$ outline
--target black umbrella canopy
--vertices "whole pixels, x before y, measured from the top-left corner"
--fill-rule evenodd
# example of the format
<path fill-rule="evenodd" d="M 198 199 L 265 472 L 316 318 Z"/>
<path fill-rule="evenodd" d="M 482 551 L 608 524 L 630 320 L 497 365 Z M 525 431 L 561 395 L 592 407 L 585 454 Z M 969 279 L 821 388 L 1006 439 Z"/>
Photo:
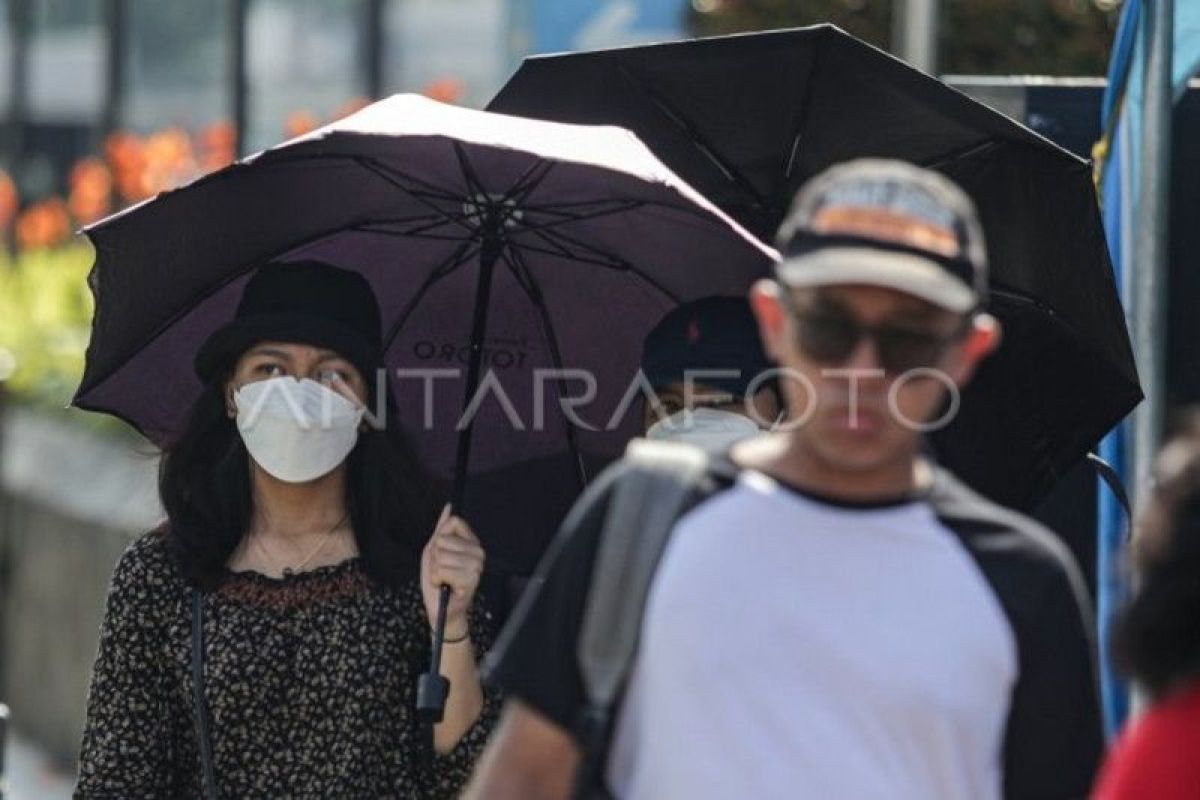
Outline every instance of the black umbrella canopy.
<path fill-rule="evenodd" d="M 528 58 L 487 107 L 491 110 L 565 122 L 620 125 L 634 131 L 672 170 L 757 235 L 769 241 L 801 184 L 833 163 L 864 156 L 897 158 L 942 171 L 961 185 L 975 201 L 985 230 L 992 273 L 990 309 L 1006 327 L 1005 343 L 964 394 L 961 412 L 950 426 L 933 437 L 942 458 L 980 490 L 1009 505 L 1029 508 L 1110 428 L 1134 407 L 1142 396 L 1104 238 L 1089 164 L 1021 125 L 834 26 L 821 26 L 590 52 Z"/>
<path fill-rule="evenodd" d="M 581 486 L 577 476 L 616 456 L 639 429 L 639 405 L 625 403 L 646 332 L 675 304 L 709 294 L 743 295 L 754 280 L 767 274 L 774 254 L 671 173 L 629 132 L 615 128 L 565 125 L 445 106 L 423 98 L 400 95 L 373 105 L 353 116 L 97 223 L 86 231 L 98 254 L 89 281 L 96 299 L 92 337 L 75 405 L 120 416 L 157 443 L 169 443 L 201 389 L 191 363 L 200 342 L 232 317 L 245 281 L 264 261 L 317 259 L 364 274 L 381 305 L 387 360 L 401 421 L 434 476 L 448 482 L 461 463 L 463 397 L 478 397 L 463 509 L 489 547 L 489 561 L 527 572 Z M 586 376 L 559 378 L 551 370 L 578 370 L 594 379 L 593 397 L 568 416 L 558 398 L 588 395 Z M 478 343 L 480 387 L 472 387 L 469 366 Z"/>

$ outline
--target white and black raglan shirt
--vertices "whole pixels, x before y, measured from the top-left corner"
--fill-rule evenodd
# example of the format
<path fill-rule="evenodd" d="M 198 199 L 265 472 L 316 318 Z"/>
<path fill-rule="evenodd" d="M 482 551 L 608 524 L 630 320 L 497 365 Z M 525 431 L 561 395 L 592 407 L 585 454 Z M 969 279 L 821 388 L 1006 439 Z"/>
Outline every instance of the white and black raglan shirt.
<path fill-rule="evenodd" d="M 617 798 L 797 798 L 865 800 L 1048 800 L 1086 797 L 1102 750 L 1091 619 L 1081 577 L 1064 546 L 1036 523 L 984 500 L 939 469 L 929 491 L 919 497 L 856 506 L 813 495 L 752 470 L 738 472 L 678 520 L 658 566 L 644 610 L 637 655 L 613 723 L 605 772 L 608 788 Z M 569 516 L 487 664 L 488 675 L 514 696 L 568 731 L 576 731 L 586 703 L 575 656 L 591 569 L 608 499 L 623 470 L 618 465 L 596 481 Z"/>

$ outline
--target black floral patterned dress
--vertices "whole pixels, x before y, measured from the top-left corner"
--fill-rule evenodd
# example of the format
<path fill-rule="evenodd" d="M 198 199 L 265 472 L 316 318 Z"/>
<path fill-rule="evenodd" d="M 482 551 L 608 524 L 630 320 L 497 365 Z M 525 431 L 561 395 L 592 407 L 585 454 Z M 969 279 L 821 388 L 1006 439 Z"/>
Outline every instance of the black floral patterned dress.
<path fill-rule="evenodd" d="M 400 590 L 383 589 L 368 579 L 360 558 L 278 579 L 251 572 L 233 572 L 204 599 L 205 683 L 218 788 L 221 798 L 437 798 L 458 796 L 498 714 L 498 697 L 486 691 L 483 713 L 450 754 L 434 755 L 427 730 L 415 718 L 415 685 L 429 658 L 429 630 L 417 580 Z M 187 798 L 200 796 L 200 765 L 193 713 L 190 662 L 190 591 L 160 532 L 150 532 L 131 544 L 116 565 L 89 696 L 76 798 Z M 489 644 L 489 620 L 475 611 L 471 616 L 472 637 L 480 652 Z"/>

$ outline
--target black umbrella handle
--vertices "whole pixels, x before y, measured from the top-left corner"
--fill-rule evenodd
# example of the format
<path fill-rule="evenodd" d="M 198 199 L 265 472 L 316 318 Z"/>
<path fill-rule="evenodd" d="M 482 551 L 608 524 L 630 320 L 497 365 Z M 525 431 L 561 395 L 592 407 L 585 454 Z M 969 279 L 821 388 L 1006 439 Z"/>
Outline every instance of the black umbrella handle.
<path fill-rule="evenodd" d="M 439 673 L 445 634 L 447 611 L 451 590 L 448 585 L 443 584 L 439 588 L 438 606 L 433 633 L 431 652 L 430 670 L 419 677 L 417 691 L 417 709 L 419 717 L 427 723 L 436 724 L 442 721 L 450 686 L 449 680 Z"/>
<path fill-rule="evenodd" d="M 503 248 L 502 219 L 494 209 L 488 209 L 482 224 L 486 230 L 481 243 L 479 271 L 471 331 L 470 354 L 462 409 L 466 410 L 478 387 L 494 269 Z M 434 626 L 434 635 L 431 652 L 430 671 L 419 676 L 417 704 L 418 714 L 422 720 L 435 724 L 442 721 L 450 683 L 440 672 L 450 588 L 443 584 L 439 590 L 439 604 Z M 473 418 L 460 433 L 457 449 L 451 507 L 456 510 L 462 507 L 474 424 Z"/>

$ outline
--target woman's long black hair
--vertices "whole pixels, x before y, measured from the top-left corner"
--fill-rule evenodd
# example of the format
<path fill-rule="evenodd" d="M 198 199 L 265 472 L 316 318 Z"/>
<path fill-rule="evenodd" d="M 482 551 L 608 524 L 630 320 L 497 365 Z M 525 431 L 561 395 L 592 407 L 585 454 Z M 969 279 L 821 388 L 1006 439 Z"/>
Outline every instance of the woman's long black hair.
<path fill-rule="evenodd" d="M 159 471 L 159 494 L 168 519 L 165 531 L 169 547 L 187 578 L 203 588 L 213 588 L 225 575 L 226 564 L 250 526 L 253 510 L 249 456 L 234 422 L 227 414 L 224 393 L 226 373 L 206 386 L 192 408 L 184 431 L 164 452 Z M 347 459 L 346 505 L 367 575 L 384 586 L 395 586 L 419 574 L 420 553 L 436 522 L 438 504 L 413 448 L 403 435 L 389 392 L 385 425 L 368 424 Z"/>
<path fill-rule="evenodd" d="M 1181 433 L 1169 442 L 1156 461 L 1156 483 L 1145 514 L 1140 515 L 1134 550 L 1143 583 L 1117 622 L 1113 638 L 1113 651 L 1118 664 L 1156 699 L 1186 683 L 1200 679 L 1200 413 L 1193 413 Z"/>

